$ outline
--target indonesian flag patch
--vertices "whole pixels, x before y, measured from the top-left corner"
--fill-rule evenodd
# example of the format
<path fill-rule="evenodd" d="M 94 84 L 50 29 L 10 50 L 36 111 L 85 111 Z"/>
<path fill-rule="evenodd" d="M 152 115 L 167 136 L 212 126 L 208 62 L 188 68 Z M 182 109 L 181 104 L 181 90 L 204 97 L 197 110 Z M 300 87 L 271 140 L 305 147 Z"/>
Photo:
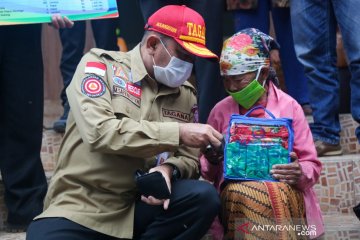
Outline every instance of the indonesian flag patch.
<path fill-rule="evenodd" d="M 103 79 L 93 74 L 88 76 L 82 80 L 81 89 L 82 93 L 89 97 L 94 98 L 102 96 L 105 92 L 106 91 L 106 87 L 104 82 Z"/>
<path fill-rule="evenodd" d="M 98 62 L 87 62 L 86 65 L 85 69 L 85 73 L 95 74 L 99 76 L 105 76 L 106 70 L 106 65 L 104 63 Z"/>

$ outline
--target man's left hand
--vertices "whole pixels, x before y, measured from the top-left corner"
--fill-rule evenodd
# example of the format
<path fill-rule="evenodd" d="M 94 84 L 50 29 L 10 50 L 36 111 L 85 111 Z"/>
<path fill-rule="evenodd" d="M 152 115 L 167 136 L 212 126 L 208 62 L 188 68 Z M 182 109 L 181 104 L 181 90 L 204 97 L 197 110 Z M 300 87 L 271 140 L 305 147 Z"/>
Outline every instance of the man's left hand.
<path fill-rule="evenodd" d="M 163 164 L 164 165 L 157 166 L 153 168 L 150 169 L 149 173 L 156 171 L 160 172 L 164 177 L 168 188 L 171 194 L 171 180 L 173 169 L 173 167 L 169 165 Z M 150 196 L 146 197 L 142 195 L 141 198 L 142 201 L 150 205 L 163 205 L 165 211 L 166 209 L 167 211 L 170 201 L 170 199 L 158 199 L 152 196 Z"/>

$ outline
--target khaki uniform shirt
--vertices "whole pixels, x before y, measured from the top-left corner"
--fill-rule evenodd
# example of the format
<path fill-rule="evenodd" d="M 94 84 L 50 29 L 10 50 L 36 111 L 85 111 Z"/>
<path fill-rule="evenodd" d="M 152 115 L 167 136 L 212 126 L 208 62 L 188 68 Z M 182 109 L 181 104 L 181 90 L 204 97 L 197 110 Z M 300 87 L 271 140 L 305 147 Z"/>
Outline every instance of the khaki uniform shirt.
<path fill-rule="evenodd" d="M 193 87 L 187 82 L 178 88 L 169 88 L 163 85 L 159 85 L 148 76 L 140 54 L 140 47 L 138 46 L 128 53 L 106 51 L 98 49 L 93 49 L 83 57 L 67 90 L 67 94 L 71 109 L 68 120 L 66 132 L 59 151 L 58 162 L 45 201 L 45 211 L 36 218 L 55 217 L 63 217 L 96 231 L 119 238 L 132 238 L 133 234 L 134 210 L 134 204 L 137 192 L 134 180 L 134 172 L 138 169 L 146 169 L 155 165 L 157 156 L 161 156 L 165 162 L 173 164 L 180 170 L 181 178 L 197 178 L 199 174 L 198 150 L 179 145 L 179 122 L 193 122 L 197 114 L 195 91 Z"/>

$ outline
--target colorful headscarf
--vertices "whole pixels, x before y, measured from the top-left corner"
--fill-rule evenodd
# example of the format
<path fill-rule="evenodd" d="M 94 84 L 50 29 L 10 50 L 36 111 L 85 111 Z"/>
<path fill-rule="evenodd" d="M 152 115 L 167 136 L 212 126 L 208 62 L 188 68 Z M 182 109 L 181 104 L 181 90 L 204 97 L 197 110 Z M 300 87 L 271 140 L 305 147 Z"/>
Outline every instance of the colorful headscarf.
<path fill-rule="evenodd" d="M 223 47 L 221 55 L 220 62 L 221 75 L 238 75 L 246 73 L 255 71 L 261 66 L 270 66 L 270 50 L 279 48 L 279 46 L 273 38 L 254 28 L 248 28 L 240 31 L 225 41 Z"/>

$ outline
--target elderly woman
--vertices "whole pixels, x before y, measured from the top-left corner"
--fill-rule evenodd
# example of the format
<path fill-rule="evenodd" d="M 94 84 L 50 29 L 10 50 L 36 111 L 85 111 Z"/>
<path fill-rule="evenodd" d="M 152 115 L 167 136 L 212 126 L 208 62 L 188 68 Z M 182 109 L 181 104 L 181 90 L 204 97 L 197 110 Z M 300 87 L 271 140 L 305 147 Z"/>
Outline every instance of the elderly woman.
<path fill-rule="evenodd" d="M 242 30 L 225 41 L 221 55 L 220 64 L 225 88 L 230 96 L 219 102 L 212 110 L 207 122 L 220 132 L 225 134 L 232 114 L 244 114 L 254 106 L 260 105 L 272 112 L 275 117 L 284 117 L 293 119 L 294 140 L 293 151 L 290 155 L 292 159 L 291 163 L 274 165 L 270 172 L 277 182 L 249 181 L 225 182 L 223 176 L 223 155 L 215 151 L 204 153 L 201 158 L 201 169 L 203 177 L 213 183 L 221 195 L 223 210 L 220 217 L 222 226 L 218 222 L 214 222 L 212 230 L 215 239 L 222 239 L 222 228 L 224 226 L 225 239 L 299 239 L 300 236 L 314 238 L 319 237 L 323 232 L 323 222 L 318 202 L 312 186 L 318 181 L 321 170 L 321 164 L 318 159 L 310 130 L 301 106 L 291 97 L 279 89 L 274 83 L 277 79 L 274 71 L 270 66 L 269 54 L 272 48 L 277 45 L 271 37 L 253 28 Z M 250 117 L 266 118 L 268 114 L 262 109 L 257 109 L 251 113 Z M 275 226 L 261 231 L 253 226 L 266 226 Z M 277 225 L 281 225 L 285 228 L 275 230 Z M 308 231 L 298 231 L 306 226 Z"/>

